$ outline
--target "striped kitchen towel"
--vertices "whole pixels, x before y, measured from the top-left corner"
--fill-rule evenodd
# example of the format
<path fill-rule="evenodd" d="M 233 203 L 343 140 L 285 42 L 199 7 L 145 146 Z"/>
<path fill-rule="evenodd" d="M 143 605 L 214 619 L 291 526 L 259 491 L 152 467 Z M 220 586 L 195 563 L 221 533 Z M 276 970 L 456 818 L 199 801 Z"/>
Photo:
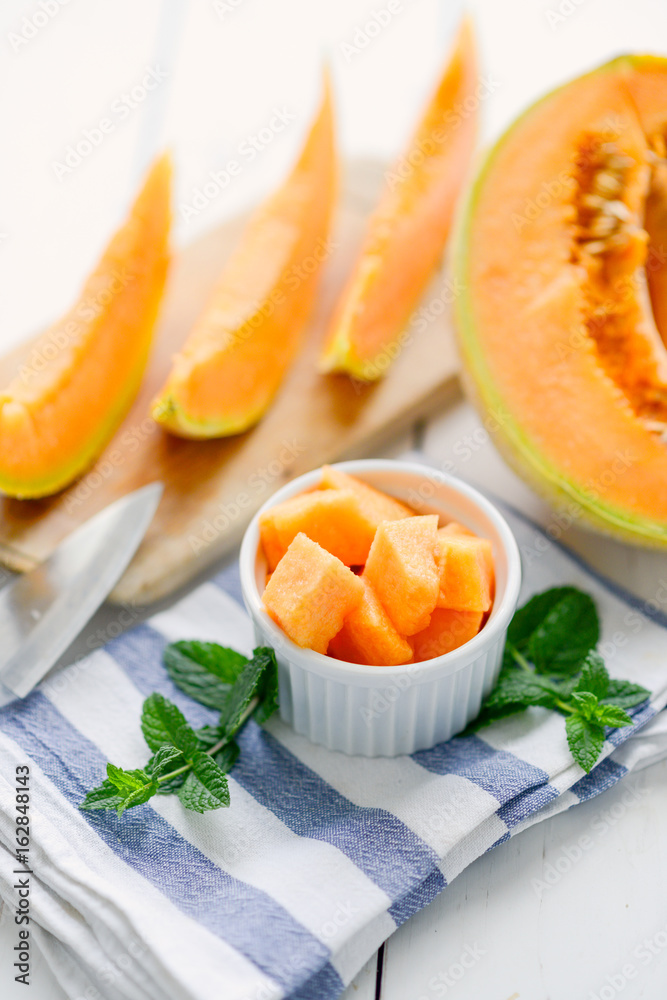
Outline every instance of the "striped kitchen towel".
<path fill-rule="evenodd" d="M 185 638 L 211 639 L 249 652 L 254 643 L 250 624 L 241 606 L 234 566 L 166 611 L 50 679 L 24 701 L 0 710 L 0 892 L 13 912 L 17 905 L 15 862 L 16 768 L 30 767 L 30 913 L 31 942 L 43 952 L 69 997 L 153 1000 L 267 1000 L 283 997 L 324 999 L 337 997 L 379 945 L 409 916 L 432 900 L 472 860 L 532 823 L 604 791 L 628 772 L 667 754 L 665 716 L 654 717 L 667 701 L 667 619 L 657 601 L 644 605 L 592 573 L 518 514 L 508 516 L 527 559 L 523 598 L 554 584 L 571 583 L 593 593 L 603 620 L 602 647 L 611 673 L 641 682 L 654 693 L 651 702 L 634 710 L 635 727 L 613 731 L 602 761 L 588 777 L 571 761 L 561 716 L 535 709 L 479 732 L 397 760 L 352 758 L 314 746 L 274 718 L 264 729 L 251 721 L 240 736 L 241 756 L 230 777 L 231 808 L 200 815 L 185 810 L 176 797 L 160 797 L 123 815 L 77 811 L 86 791 L 102 779 L 107 758 L 124 767 L 139 766 L 147 757 L 138 722 L 143 698 L 156 689 L 175 701 L 196 727 L 213 721 L 216 714 L 185 697 L 168 679 L 160 660 L 167 641 Z"/>

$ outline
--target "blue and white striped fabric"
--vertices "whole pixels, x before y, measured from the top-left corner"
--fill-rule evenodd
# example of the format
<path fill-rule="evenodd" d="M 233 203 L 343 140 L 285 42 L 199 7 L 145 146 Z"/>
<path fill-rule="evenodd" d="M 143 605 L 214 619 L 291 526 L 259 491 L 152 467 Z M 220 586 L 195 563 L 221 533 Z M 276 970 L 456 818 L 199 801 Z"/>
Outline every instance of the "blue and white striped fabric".
<path fill-rule="evenodd" d="M 175 796 L 156 799 L 117 818 L 114 813 L 84 814 L 76 810 L 86 791 L 102 779 L 107 758 L 124 767 L 139 766 L 147 757 L 138 722 L 143 698 L 156 689 L 178 703 L 193 725 L 214 721 L 215 714 L 188 699 L 171 684 L 160 662 L 165 642 L 182 638 L 212 639 L 247 651 L 254 645 L 249 621 L 238 603 L 238 581 L 233 567 L 173 607 L 57 675 L 23 702 L 0 711 L 0 893 L 14 907 L 14 767 L 30 763 L 32 788 L 31 903 L 33 937 L 70 997 L 196 1000 L 264 1000 L 283 997 L 324 999 L 337 997 L 383 940 L 481 854 L 532 823 L 604 791 L 628 772 L 667 754 L 665 715 L 654 717 L 667 701 L 667 617 L 598 578 L 518 515 L 508 515 L 523 551 L 536 554 L 525 568 L 524 597 L 553 584 L 570 582 L 594 593 L 604 624 L 603 646 L 611 674 L 637 679 L 655 693 L 650 705 L 635 709 L 635 728 L 616 731 L 605 747 L 605 758 L 587 778 L 569 757 L 561 717 L 538 709 L 412 756 L 395 759 L 350 758 L 312 745 L 275 719 L 264 730 L 250 722 L 241 736 L 242 753 L 230 779 L 232 807 L 202 816 L 184 810 Z"/>

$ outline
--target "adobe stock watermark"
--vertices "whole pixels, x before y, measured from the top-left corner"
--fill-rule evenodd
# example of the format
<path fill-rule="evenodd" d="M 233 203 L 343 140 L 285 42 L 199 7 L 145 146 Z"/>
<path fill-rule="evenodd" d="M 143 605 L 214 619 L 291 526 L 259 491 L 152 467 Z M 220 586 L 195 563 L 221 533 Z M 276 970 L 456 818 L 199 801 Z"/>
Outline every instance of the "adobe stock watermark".
<path fill-rule="evenodd" d="M 384 6 L 375 8 L 370 11 L 366 20 L 356 25 L 350 40 L 339 42 L 339 48 L 345 60 L 349 65 L 355 57 L 364 52 L 385 29 L 392 24 L 397 16 L 404 12 L 405 6 L 403 0 L 389 0 Z"/>
<path fill-rule="evenodd" d="M 135 280 L 135 275 L 126 268 L 115 268 L 105 280 L 105 285 L 95 295 L 83 298 L 71 312 L 59 323 L 46 333 L 31 350 L 25 363 L 20 366 L 17 373 L 23 383 L 28 384 L 41 372 L 81 334 L 84 324 L 92 322 L 105 310 L 117 295 Z"/>
<path fill-rule="evenodd" d="M 423 164 L 428 156 L 432 156 L 438 149 L 471 115 L 477 111 L 481 103 L 486 100 L 501 87 L 501 83 L 490 76 L 480 78 L 473 93 L 456 102 L 442 115 L 442 125 L 433 129 L 427 137 L 418 139 L 409 152 L 402 156 L 385 174 L 387 185 L 392 190 L 413 174 L 415 170 Z"/>
<path fill-rule="evenodd" d="M 213 0 L 212 7 L 214 11 L 220 20 L 224 20 L 236 12 L 239 8 L 243 6 L 246 0 Z"/>
<path fill-rule="evenodd" d="M 38 35 L 58 14 L 62 8 L 68 4 L 71 0 L 41 0 L 32 14 L 24 16 L 19 27 L 14 31 L 10 31 L 7 36 L 8 41 L 14 52 L 18 53 Z"/>
<path fill-rule="evenodd" d="M 96 975 L 101 983 L 111 988 L 118 987 L 121 980 L 127 976 L 133 983 L 144 981 L 146 976 L 142 961 L 146 952 L 146 945 L 132 936 L 127 943 L 122 953 L 106 960 L 98 960 L 94 967 Z M 105 1000 L 103 995 L 93 984 L 88 984 L 84 993 L 77 997 L 76 1000 Z"/>
<path fill-rule="evenodd" d="M 304 452 L 305 448 L 296 440 L 281 442 L 280 449 L 276 457 L 250 475 L 246 483 L 246 489 L 238 492 L 233 499 L 217 504 L 217 511 L 212 518 L 203 521 L 200 531 L 188 535 L 188 541 L 195 555 L 210 545 L 218 536 L 226 531 L 248 511 L 257 507 L 259 499 L 267 495 L 272 485 L 291 468 L 296 458 Z"/>
<path fill-rule="evenodd" d="M 547 9 L 544 13 L 547 21 L 552 30 L 554 30 L 565 22 L 581 7 L 588 1 L 586 0 L 562 0 L 554 7 Z"/>
<path fill-rule="evenodd" d="M 344 901 L 334 900 L 334 908 L 327 920 L 314 930 L 315 937 L 332 947 L 335 939 L 339 937 L 341 930 L 355 923 L 357 915 L 361 912 L 356 904 L 349 899 Z M 291 983 L 288 987 L 291 995 L 299 987 L 313 975 L 312 958 L 306 949 L 296 947 L 282 956 L 283 977 Z M 244 1000 L 278 1000 L 279 996 L 283 996 L 282 990 L 274 983 L 267 983 L 260 986 L 251 994 L 247 994 Z M 350 937 L 353 930 L 349 930 L 346 936 Z"/>
<path fill-rule="evenodd" d="M 369 384 L 383 375 L 389 367 L 416 336 L 424 332 L 432 322 L 448 311 L 454 301 L 465 291 L 467 286 L 457 278 L 447 277 L 428 301 L 419 306 L 411 316 L 407 324 L 398 336 L 372 359 L 364 362 L 359 376 L 353 377 L 351 381 L 356 394 L 361 393 Z"/>
<path fill-rule="evenodd" d="M 192 190 L 190 201 L 179 204 L 179 213 L 184 222 L 189 223 L 192 219 L 197 217 L 229 186 L 233 179 L 241 175 L 245 167 L 251 163 L 296 119 L 296 115 L 283 107 L 275 107 L 266 125 L 245 137 L 237 146 L 236 156 L 232 157 L 217 171 L 210 170 L 206 180 Z"/>
<path fill-rule="evenodd" d="M 428 994 L 422 993 L 415 1000 L 430 1000 L 434 997 L 445 997 L 456 985 L 462 981 L 468 971 L 475 966 L 486 953 L 486 950 L 475 943 L 474 945 L 467 944 L 457 960 L 453 962 L 444 970 L 439 972 L 428 980 L 427 984 Z"/>
<path fill-rule="evenodd" d="M 561 503 L 558 508 L 551 516 L 549 522 L 543 531 L 536 531 L 530 546 L 521 545 L 521 553 L 525 566 L 530 566 L 552 548 L 553 543 L 559 541 L 566 532 L 586 515 L 586 506 L 575 500 Z M 637 456 L 629 449 L 617 449 L 607 467 L 594 477 L 589 477 L 580 489 L 586 501 L 593 505 L 603 498 L 605 491 L 631 470 L 637 461 Z"/>
<path fill-rule="evenodd" d="M 53 160 L 51 166 L 54 174 L 60 182 L 79 167 L 105 140 L 109 135 L 114 133 L 119 125 L 128 119 L 167 78 L 168 74 L 157 65 L 147 68 L 140 81 L 113 101 L 108 114 L 100 118 L 96 124 L 83 130 L 79 137 L 67 145 L 60 160 Z"/>
<path fill-rule="evenodd" d="M 615 972 L 606 976 L 604 985 L 595 992 L 590 991 L 586 1000 L 612 1000 L 624 991 L 627 986 L 639 975 L 641 968 L 651 965 L 656 958 L 662 956 L 667 948 L 667 924 L 649 937 L 645 938 L 636 945 L 632 952 L 632 961 L 627 961 Z"/>
<path fill-rule="evenodd" d="M 221 346 L 232 349 L 250 340 L 255 332 L 276 310 L 287 302 L 286 290 L 296 292 L 305 281 L 309 279 L 340 245 L 330 237 L 325 240 L 319 238 L 311 254 L 294 263 L 282 274 L 279 282 L 263 300 L 256 300 L 249 306 L 244 304 L 243 309 L 230 322 L 230 328 L 224 331 L 224 341 Z"/>
<path fill-rule="evenodd" d="M 598 812 L 589 825 L 589 832 L 584 833 L 573 843 L 563 847 L 556 861 L 544 863 L 541 878 L 531 878 L 531 885 L 536 895 L 541 898 L 543 894 L 561 882 L 586 855 L 595 848 L 597 841 L 604 836 L 635 806 L 649 793 L 642 785 L 634 785 L 624 789 L 619 799 L 609 808 Z"/>
<path fill-rule="evenodd" d="M 576 184 L 574 176 L 567 168 L 556 175 L 541 182 L 539 189 L 532 198 L 525 198 L 521 212 L 511 212 L 510 219 L 515 230 L 520 233 L 524 228 L 537 220 L 547 208 L 553 204 L 570 198 L 574 195 Z M 629 127 L 629 121 L 621 116 L 611 115 L 601 122 L 598 130 L 604 137 L 605 141 L 610 141 L 619 136 Z"/>
<path fill-rule="evenodd" d="M 47 697 L 51 695 L 56 696 L 60 695 L 74 683 L 79 682 L 85 671 L 95 664 L 95 660 L 91 656 L 95 651 L 102 648 L 143 619 L 148 612 L 148 607 L 140 605 L 121 604 L 114 618 L 109 621 L 104 625 L 85 635 L 85 644 L 88 651 L 70 664 L 56 671 L 53 675 L 49 675 L 39 688 Z"/>
<path fill-rule="evenodd" d="M 113 447 L 107 449 L 89 472 L 79 479 L 75 487 L 69 490 L 65 497 L 65 510 L 70 514 L 83 503 L 89 499 L 98 488 L 112 477 L 117 469 L 123 466 L 128 459 L 136 454 L 146 440 L 156 433 L 159 424 L 151 417 L 147 417 L 141 422 L 126 429 L 114 443 Z"/>

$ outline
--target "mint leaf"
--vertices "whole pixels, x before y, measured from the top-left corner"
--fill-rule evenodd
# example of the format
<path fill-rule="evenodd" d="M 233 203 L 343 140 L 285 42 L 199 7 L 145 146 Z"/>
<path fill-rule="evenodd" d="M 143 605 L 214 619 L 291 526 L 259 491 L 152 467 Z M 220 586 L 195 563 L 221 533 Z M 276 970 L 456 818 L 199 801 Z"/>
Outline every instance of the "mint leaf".
<path fill-rule="evenodd" d="M 605 697 L 609 687 L 610 679 L 602 658 L 598 652 L 593 650 L 587 656 L 584 662 L 580 676 L 573 689 L 574 693 L 588 691 L 600 700 Z"/>
<path fill-rule="evenodd" d="M 590 772 L 597 761 L 604 745 L 604 728 L 599 722 L 587 719 L 578 714 L 572 714 L 566 720 L 566 732 L 568 745 L 574 759 L 586 773 Z"/>
<path fill-rule="evenodd" d="M 144 803 L 157 793 L 158 789 L 158 785 L 154 782 L 150 782 L 149 784 L 137 789 L 126 797 L 124 801 L 116 809 L 118 816 L 122 815 L 125 810 L 139 805 Z"/>
<path fill-rule="evenodd" d="M 610 705 L 616 705 L 622 708 L 628 708 L 633 707 L 647 700 L 650 696 L 650 692 L 642 686 L 623 680 L 611 679 L 604 700 L 605 704 Z"/>
<path fill-rule="evenodd" d="M 549 680 L 534 673 L 521 672 L 515 669 L 503 668 L 497 685 L 485 703 L 484 708 L 488 710 L 510 704 L 515 704 L 524 707 L 532 706 L 553 707 L 559 691 Z"/>
<path fill-rule="evenodd" d="M 598 706 L 594 716 L 601 724 L 609 726 L 613 728 L 621 728 L 633 725 L 633 720 L 624 709 L 615 705 L 607 705 L 603 704 Z"/>
<path fill-rule="evenodd" d="M 509 626 L 501 671 L 496 685 L 482 706 L 480 714 L 467 728 L 466 732 L 473 732 L 482 726 L 533 705 L 555 710 L 566 716 L 566 728 L 568 743 L 575 759 L 587 773 L 592 769 L 604 745 L 604 727 L 620 728 L 632 724 L 633 719 L 623 710 L 645 701 L 651 695 L 646 689 L 627 681 L 611 680 L 602 658 L 595 648 L 599 639 L 600 627 L 596 607 L 591 597 L 573 586 L 554 588 L 533 596 L 515 615 Z"/>
<path fill-rule="evenodd" d="M 571 704 L 576 708 L 578 713 L 586 720 L 592 719 L 596 714 L 596 710 L 598 706 L 598 700 L 595 695 L 587 691 L 581 692 L 574 691 L 571 697 Z"/>
<path fill-rule="evenodd" d="M 142 787 L 151 780 L 143 769 L 125 770 L 110 763 L 106 767 L 108 779 L 117 790 L 121 796 L 128 794 Z"/>
<path fill-rule="evenodd" d="M 166 648 L 165 653 L 172 655 L 178 654 L 180 658 L 187 660 L 191 665 L 190 669 L 201 668 L 230 685 L 236 681 L 243 668 L 248 661 L 248 657 L 231 648 L 212 642 L 204 642 L 192 640 L 173 643 Z"/>
<path fill-rule="evenodd" d="M 209 726 L 207 725 L 195 730 L 195 734 L 200 744 L 206 747 L 211 747 L 220 741 L 222 735 L 218 726 Z"/>
<path fill-rule="evenodd" d="M 600 633 L 599 620 L 594 602 L 588 594 L 573 589 L 560 596 L 531 634 L 526 647 L 526 654 L 540 673 L 571 675 L 579 670 L 588 654 L 597 644 Z"/>
<path fill-rule="evenodd" d="M 253 713 L 253 718 L 261 725 L 279 708 L 278 695 L 278 669 L 274 650 L 269 647 L 263 647 L 263 653 L 268 655 L 270 662 L 266 665 L 258 693 L 261 699 L 260 703 Z"/>
<path fill-rule="evenodd" d="M 121 816 L 124 810 L 144 803 L 157 792 L 157 783 L 150 778 L 146 771 L 141 769 L 125 770 L 108 762 L 107 767 L 108 781 L 115 787 L 121 800 L 116 806 L 117 813 Z"/>
<path fill-rule="evenodd" d="M 200 751 L 196 751 L 193 756 L 192 769 L 183 785 L 178 792 L 179 798 L 185 807 L 199 813 L 228 806 L 230 802 L 228 783 L 225 774 L 210 756 Z"/>
<path fill-rule="evenodd" d="M 173 746 L 167 745 L 163 745 L 157 751 L 150 760 L 145 769 L 152 777 L 156 779 L 169 772 L 178 769 L 186 764 L 186 760 L 180 750 Z"/>
<path fill-rule="evenodd" d="M 116 809 L 123 801 L 123 796 L 119 794 L 117 787 L 108 779 L 105 779 L 101 785 L 88 792 L 84 800 L 79 807 L 83 811 L 92 811 L 106 809 Z"/>
<path fill-rule="evenodd" d="M 525 652 L 534 632 L 538 629 L 550 612 L 554 610 L 563 599 L 579 592 L 576 587 L 568 586 L 551 588 L 533 596 L 520 608 L 516 611 L 508 628 L 507 641 L 521 651 Z"/>
<path fill-rule="evenodd" d="M 168 645 L 162 655 L 168 674 L 177 686 L 192 698 L 209 707 L 221 709 L 231 686 L 235 682 L 249 659 L 232 649 L 213 643 L 193 641 L 182 641 Z"/>
<path fill-rule="evenodd" d="M 260 691 L 265 672 L 271 668 L 275 662 L 275 655 L 272 649 L 265 647 L 259 647 L 253 651 L 253 658 L 247 662 L 236 682 L 228 693 L 221 710 L 219 726 L 222 735 L 232 736 L 241 725 L 253 699 Z"/>
<path fill-rule="evenodd" d="M 165 744 L 170 744 L 183 752 L 187 757 L 198 748 L 197 737 L 178 707 L 158 693 L 154 693 L 145 700 L 142 713 L 141 726 L 145 740 L 151 750 L 156 751 Z"/>

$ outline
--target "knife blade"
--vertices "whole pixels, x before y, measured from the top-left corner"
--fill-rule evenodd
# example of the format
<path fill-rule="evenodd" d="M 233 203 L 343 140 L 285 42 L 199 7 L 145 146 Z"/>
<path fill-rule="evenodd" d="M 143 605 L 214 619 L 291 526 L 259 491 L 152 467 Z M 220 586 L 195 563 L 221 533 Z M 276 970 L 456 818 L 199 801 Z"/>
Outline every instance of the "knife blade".
<path fill-rule="evenodd" d="M 10 696 L 25 697 L 44 676 L 81 631 L 109 593 L 129 563 L 153 518 L 162 494 L 162 483 L 156 482 L 139 489 L 110 504 L 70 533 L 44 562 L 19 577 L 0 592 L 0 686 L 9 690 L 0 693 L 0 705 Z"/>

